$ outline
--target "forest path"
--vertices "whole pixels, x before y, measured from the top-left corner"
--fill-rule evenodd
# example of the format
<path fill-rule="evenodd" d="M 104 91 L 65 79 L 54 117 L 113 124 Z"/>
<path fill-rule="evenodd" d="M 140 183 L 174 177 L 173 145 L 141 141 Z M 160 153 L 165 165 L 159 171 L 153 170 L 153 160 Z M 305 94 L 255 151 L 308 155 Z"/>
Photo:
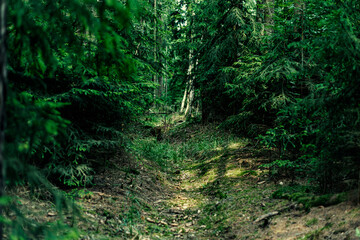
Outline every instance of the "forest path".
<path fill-rule="evenodd" d="M 143 218 L 148 226 L 141 239 L 233 239 L 245 238 L 259 239 L 259 229 L 262 224 L 254 224 L 254 220 L 265 213 L 284 207 L 289 202 L 285 200 L 275 200 L 270 197 L 277 186 L 273 183 L 266 181 L 266 176 L 258 168 L 259 164 L 266 162 L 263 152 L 251 145 L 247 139 L 235 137 L 211 127 L 204 127 L 197 125 L 177 130 L 171 133 L 161 142 L 157 142 L 155 146 L 165 146 L 160 148 L 154 147 L 158 150 L 165 149 L 169 152 L 186 152 L 185 156 L 170 163 L 170 166 L 163 171 L 163 183 L 166 189 L 165 194 L 159 194 L 153 205 L 152 210 L 143 212 Z M 175 160 L 165 155 L 167 161 Z"/>
<path fill-rule="evenodd" d="M 134 144 L 132 152 L 128 154 L 122 153 L 109 161 L 109 166 L 94 179 L 95 185 L 78 195 L 86 220 L 78 225 L 84 232 L 82 239 L 86 240 L 101 239 L 137 239 L 141 240 L 164 239 L 321 239 L 355 239 L 355 228 L 360 226 L 360 209 L 345 203 L 336 206 L 312 208 L 309 212 L 303 211 L 301 207 L 287 200 L 274 198 L 272 193 L 288 185 L 287 181 L 277 182 L 269 181 L 268 173 L 258 169 L 259 165 L 268 162 L 268 152 L 253 145 L 246 139 L 235 137 L 218 130 L 212 126 L 191 125 L 171 131 L 160 141 L 144 133 L 134 135 Z M 257 218 L 276 211 L 280 213 L 256 223 Z"/>

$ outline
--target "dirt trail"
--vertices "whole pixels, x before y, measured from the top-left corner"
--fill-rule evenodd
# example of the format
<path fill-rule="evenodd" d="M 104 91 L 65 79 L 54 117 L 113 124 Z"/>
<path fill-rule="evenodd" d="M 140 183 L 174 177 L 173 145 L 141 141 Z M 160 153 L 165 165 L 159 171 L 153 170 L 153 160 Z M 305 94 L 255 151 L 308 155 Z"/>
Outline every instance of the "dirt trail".
<path fill-rule="evenodd" d="M 108 192 L 110 200 L 101 204 L 97 198 L 91 205 L 83 205 L 86 213 L 95 212 L 94 220 L 98 223 L 96 230 L 105 238 L 99 238 L 100 234 L 88 235 L 83 239 L 240 239 L 358 239 L 355 235 L 355 229 L 360 227 L 360 209 L 348 203 L 327 207 L 322 206 L 305 211 L 302 207 L 287 200 L 275 199 L 271 196 L 276 190 L 288 184 L 285 179 L 280 182 L 269 181 L 268 176 L 257 167 L 268 160 L 266 156 L 261 150 L 257 149 L 244 139 L 235 138 L 215 145 L 214 149 L 200 148 L 192 158 L 182 160 L 181 164 L 170 166 L 167 171 L 160 170 L 156 163 L 142 159 L 140 165 L 130 165 L 137 161 L 128 160 L 128 169 L 121 169 L 125 164 L 117 158 L 112 162 L 115 167 L 106 170 L 95 188 L 88 191 L 95 191 Z M 153 148 L 163 145 L 167 149 L 178 147 L 186 141 L 192 141 L 180 151 L 185 151 L 210 139 L 217 134 L 216 130 L 195 128 L 175 132 L 173 136 L 182 138 L 175 141 L 170 140 L 154 143 Z M 254 222 L 262 215 L 273 212 L 281 209 L 286 209 L 264 221 Z M 102 219 L 98 220 L 98 215 L 102 215 Z M 221 141 L 216 137 L 214 141 Z"/>
<path fill-rule="evenodd" d="M 258 166 L 267 161 L 266 153 L 252 146 L 246 139 L 230 138 L 214 128 L 204 129 L 198 126 L 177 130 L 169 138 L 159 142 L 150 137 L 146 137 L 140 142 L 144 149 L 137 157 L 136 153 L 120 153 L 109 160 L 106 166 L 94 179 L 95 185 L 89 188 L 73 189 L 67 193 L 80 204 L 84 218 L 77 223 L 82 240 L 123 239 L 137 239 L 141 240 L 154 239 L 272 239 L 340 239 L 359 240 L 355 232 L 356 228 L 360 228 L 360 208 L 347 203 L 326 207 L 321 206 L 305 211 L 302 207 L 287 200 L 275 199 L 271 196 L 276 190 L 289 184 L 286 180 L 274 182 L 269 180 L 267 173 L 259 170 Z M 33 210 L 38 213 L 34 218 L 49 221 L 57 218 L 49 202 L 39 201 L 35 202 L 23 194 L 17 194 L 23 197 L 22 203 L 24 208 Z M 259 222 L 254 221 L 261 216 L 284 208 L 280 213 Z M 159 166 L 165 163 L 169 164 L 166 169 Z M 183 151 L 192 157 L 184 158 Z M 161 151 L 166 155 L 159 155 Z M 207 142 L 212 144 L 203 145 Z"/>

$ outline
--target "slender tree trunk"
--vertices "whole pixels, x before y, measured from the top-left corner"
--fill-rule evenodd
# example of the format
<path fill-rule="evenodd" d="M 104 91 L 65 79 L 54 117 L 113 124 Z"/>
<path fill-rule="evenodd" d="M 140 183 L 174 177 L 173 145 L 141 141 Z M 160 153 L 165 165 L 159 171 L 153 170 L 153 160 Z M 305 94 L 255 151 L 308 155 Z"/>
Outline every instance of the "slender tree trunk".
<path fill-rule="evenodd" d="M 304 39 L 304 20 L 305 2 L 304 4 L 303 0 L 296 0 L 294 3 L 295 10 L 294 12 L 295 16 L 294 17 L 299 19 L 299 23 L 294 25 L 294 33 L 295 35 L 299 34 L 302 36 L 297 36 L 295 37 L 295 41 L 303 41 Z M 300 96 L 303 97 L 303 92 L 305 80 L 304 67 L 304 49 L 305 48 L 301 47 L 301 63 L 302 79 L 300 88 L 301 88 Z"/>
<path fill-rule="evenodd" d="M 7 7 L 6 0 L 0 0 L 0 198 L 4 196 L 5 178 L 4 157 L 3 153 L 5 136 L 4 129 L 5 131 L 5 102 L 6 98 L 7 76 L 6 47 L 5 43 L 6 35 L 6 9 Z M 0 239 L 4 238 L 3 237 L 3 227 L 1 222 L 0 225 Z M 3 210 L 0 205 L 0 216 Z"/>
<path fill-rule="evenodd" d="M 161 71 L 161 73 L 158 77 L 158 85 L 159 83 L 158 89 L 158 93 L 157 97 L 162 97 L 163 91 L 163 87 L 164 81 L 163 74 Z"/>
<path fill-rule="evenodd" d="M 260 23 L 261 29 L 260 31 L 261 35 L 264 35 L 264 15 L 265 13 L 264 8 L 264 4 L 265 0 L 257 0 L 256 18 L 256 22 Z"/>
<path fill-rule="evenodd" d="M 191 115 L 192 111 L 194 95 L 194 80 L 193 76 L 194 64 L 193 55 L 193 51 L 190 47 L 189 52 L 189 60 L 188 58 L 189 63 L 188 67 L 187 76 L 188 78 L 183 100 L 182 105 L 182 110 L 184 105 L 184 108 L 186 103 L 185 116 Z M 190 39 L 190 46 L 193 41 L 192 31 L 192 27 L 194 14 L 193 10 L 188 9 L 192 9 L 187 4 L 188 10 L 189 18 L 189 24 L 188 39 Z"/>
<path fill-rule="evenodd" d="M 185 112 L 185 116 L 191 115 L 193 102 L 194 96 L 194 84 L 193 73 L 194 65 L 193 61 L 192 50 L 190 50 L 189 57 L 189 64 L 188 71 L 189 85 L 189 93 L 187 99 L 187 104 Z"/>
<path fill-rule="evenodd" d="M 163 83 L 163 87 L 165 92 L 165 98 L 167 103 L 168 91 L 168 85 L 167 81 L 168 81 L 167 77 L 168 69 L 168 63 L 166 59 L 165 60 L 165 71 Z M 168 46 L 166 46 L 165 51 L 166 56 L 168 56 Z"/>
<path fill-rule="evenodd" d="M 157 53 L 157 60 L 159 64 L 158 66 L 161 66 L 160 73 L 157 78 L 158 82 L 157 97 L 160 98 L 163 96 L 164 90 L 164 67 L 163 69 L 164 63 L 164 59 L 161 53 L 164 47 L 164 41 L 163 37 L 161 33 L 159 34 L 160 31 L 157 30 L 157 34 L 156 38 L 157 42 L 156 41 L 157 47 L 156 51 Z M 164 30 L 163 27 L 164 20 L 163 17 L 162 10 L 161 10 L 158 15 L 160 15 L 160 29 Z M 156 11 L 158 11 L 158 6 L 156 6 Z M 158 4 L 159 2 L 155 3 Z M 157 16 L 156 14 L 155 18 Z"/>
<path fill-rule="evenodd" d="M 264 24 L 262 26 L 261 34 L 263 35 L 265 33 L 266 35 L 270 35 L 273 31 L 271 27 L 273 24 L 274 4 L 274 0 L 258 0 L 257 3 L 257 11 L 256 18 L 257 22 Z"/>
<path fill-rule="evenodd" d="M 274 20 L 273 22 L 274 6 L 274 0 L 265 0 L 266 4 L 265 14 L 264 18 L 265 28 L 265 32 L 268 36 L 269 35 L 273 32 L 273 29 L 270 27 L 273 26 Z"/>
<path fill-rule="evenodd" d="M 183 98 L 181 103 L 180 112 L 180 113 L 184 113 L 185 107 L 186 102 L 188 93 L 188 83 L 187 81 L 186 85 Z"/>
<path fill-rule="evenodd" d="M 155 66 L 156 68 L 157 58 L 157 0 L 154 0 L 154 60 Z M 154 78 L 153 80 L 156 85 L 158 82 L 158 77 L 156 71 L 153 77 Z M 158 91 L 158 89 L 154 89 L 154 99 L 156 99 Z M 157 71 L 157 69 L 154 70 Z"/>
<path fill-rule="evenodd" d="M 194 96 L 194 92 L 193 79 L 191 79 L 189 83 L 190 87 L 190 89 L 187 100 L 187 106 L 185 112 L 185 116 L 191 115 L 192 111 Z"/>

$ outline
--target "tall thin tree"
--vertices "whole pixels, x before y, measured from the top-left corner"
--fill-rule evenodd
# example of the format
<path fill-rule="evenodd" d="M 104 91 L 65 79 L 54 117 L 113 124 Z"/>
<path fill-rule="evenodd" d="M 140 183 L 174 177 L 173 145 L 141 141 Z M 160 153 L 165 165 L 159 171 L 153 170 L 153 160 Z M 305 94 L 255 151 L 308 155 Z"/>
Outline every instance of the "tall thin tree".
<path fill-rule="evenodd" d="M 5 110 L 6 88 L 7 83 L 6 56 L 6 42 L 5 44 L 6 36 L 6 9 L 7 7 L 6 0 L 0 0 L 0 199 L 4 194 L 4 185 L 5 187 L 4 178 L 4 157 L 3 153 L 5 134 L 4 132 L 5 128 Z M 3 237 L 3 227 L 0 221 L 0 239 L 4 238 Z M 2 208 L 0 204 L 0 214 L 2 214 Z"/>

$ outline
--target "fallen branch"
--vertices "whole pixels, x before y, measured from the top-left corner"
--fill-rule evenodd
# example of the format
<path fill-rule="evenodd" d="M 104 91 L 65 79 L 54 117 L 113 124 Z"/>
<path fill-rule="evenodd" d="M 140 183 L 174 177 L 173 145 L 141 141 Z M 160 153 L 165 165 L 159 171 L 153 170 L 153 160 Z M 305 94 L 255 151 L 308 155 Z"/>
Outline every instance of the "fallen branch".
<path fill-rule="evenodd" d="M 257 218 L 254 222 L 254 223 L 258 223 L 263 220 L 266 221 L 267 221 L 272 217 L 278 215 L 283 212 L 287 210 L 292 209 L 296 207 L 296 204 L 292 204 L 287 206 L 286 206 L 276 211 L 271 212 L 261 216 Z"/>
<path fill-rule="evenodd" d="M 272 217 L 277 215 L 281 212 L 277 211 L 273 211 L 275 212 L 271 212 L 261 216 L 254 221 L 254 223 L 257 223 L 263 220 L 267 220 Z"/>

